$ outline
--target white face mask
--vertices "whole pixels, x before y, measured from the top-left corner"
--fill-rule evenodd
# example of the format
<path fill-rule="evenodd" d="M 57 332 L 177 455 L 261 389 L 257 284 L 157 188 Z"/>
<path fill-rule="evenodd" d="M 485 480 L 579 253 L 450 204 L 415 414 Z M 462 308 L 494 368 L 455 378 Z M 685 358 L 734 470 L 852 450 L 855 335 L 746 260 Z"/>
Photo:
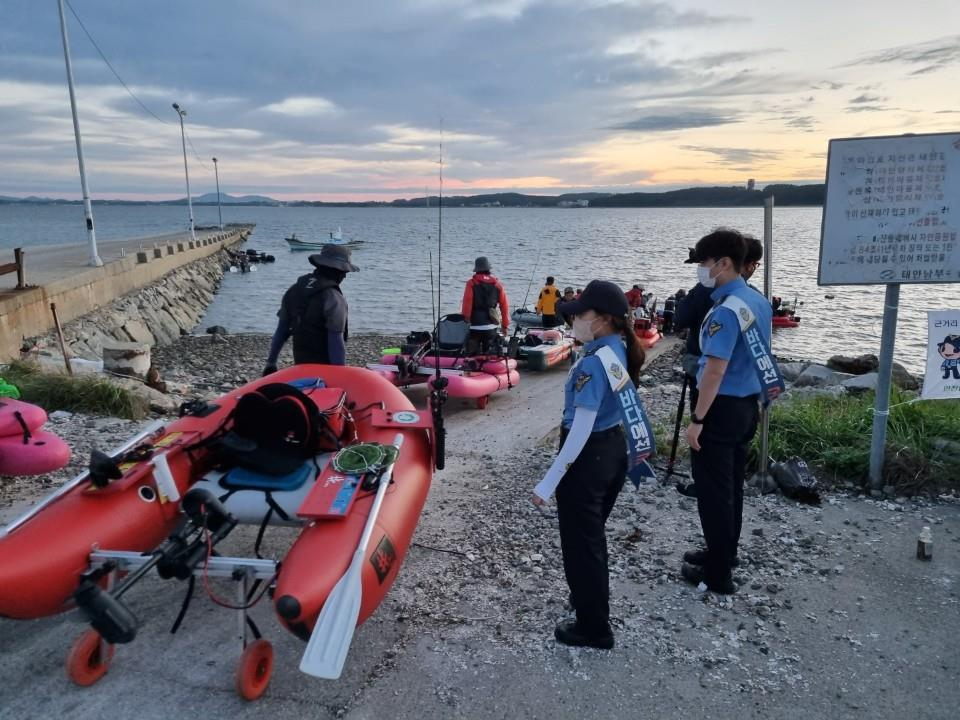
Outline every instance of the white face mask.
<path fill-rule="evenodd" d="M 698 266 L 697 269 L 698 280 L 700 284 L 707 288 L 714 288 L 716 285 L 716 277 L 711 276 L 711 271 L 714 266 L 705 267 L 703 266 Z"/>
<path fill-rule="evenodd" d="M 593 324 L 596 318 L 589 319 L 587 318 L 574 318 L 572 325 L 575 339 L 582 343 L 588 343 L 595 339 L 593 328 Z"/>

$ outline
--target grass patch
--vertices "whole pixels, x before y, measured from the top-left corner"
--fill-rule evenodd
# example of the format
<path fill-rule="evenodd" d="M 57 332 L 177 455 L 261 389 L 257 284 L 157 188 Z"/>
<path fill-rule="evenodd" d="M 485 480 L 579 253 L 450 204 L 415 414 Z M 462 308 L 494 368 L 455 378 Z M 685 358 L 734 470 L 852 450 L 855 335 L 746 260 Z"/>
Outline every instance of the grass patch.
<path fill-rule="evenodd" d="M 674 423 L 668 425 L 662 422 L 658 422 L 653 424 L 653 429 L 656 442 L 656 448 L 657 454 L 660 458 L 665 460 L 669 459 L 673 440 L 674 430 Z M 681 428 L 680 436 L 678 444 L 677 457 L 678 460 L 685 457 L 688 453 L 688 448 L 684 437 L 684 431 L 687 426 L 685 423 Z"/>
<path fill-rule="evenodd" d="M 2 371 L 4 377 L 20 389 L 22 400 L 39 406 L 50 412 L 58 410 L 139 420 L 147 416 L 149 409 L 148 402 L 124 388 L 119 387 L 100 377 L 92 375 L 69 376 L 64 374 L 43 372 L 36 364 L 14 361 Z"/>
<path fill-rule="evenodd" d="M 874 392 L 835 398 L 819 396 L 794 399 L 774 404 L 770 423 L 769 446 L 771 459 L 782 460 L 797 456 L 818 467 L 824 479 L 863 481 L 868 475 L 873 416 Z M 918 402 L 891 408 L 888 421 L 883 484 L 895 486 L 899 492 L 910 494 L 950 485 L 955 486 L 960 475 L 960 458 L 938 451 L 932 442 L 937 439 L 960 440 L 960 402 L 943 400 Z M 890 405 L 896 405 L 914 398 L 914 394 L 894 390 Z M 759 440 L 759 433 L 752 452 L 755 461 Z"/>

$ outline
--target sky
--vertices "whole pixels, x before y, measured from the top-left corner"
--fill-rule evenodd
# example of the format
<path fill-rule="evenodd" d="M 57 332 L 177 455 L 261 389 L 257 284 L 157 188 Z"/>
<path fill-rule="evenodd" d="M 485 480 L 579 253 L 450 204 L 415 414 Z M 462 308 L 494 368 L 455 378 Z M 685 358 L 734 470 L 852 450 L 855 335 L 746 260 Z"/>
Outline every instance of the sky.
<path fill-rule="evenodd" d="M 93 198 L 164 199 L 184 196 L 181 136 L 173 101 L 185 107 L 192 194 L 215 191 L 212 157 L 218 157 L 222 192 L 266 195 L 283 200 L 369 200 L 437 194 L 441 131 L 445 195 L 513 191 L 541 194 L 656 191 L 699 185 L 823 181 L 829 138 L 960 130 L 960 6 L 956 1 L 732 0 L 396 0 L 352 3 L 238 0 L 70 0 L 66 12 L 89 185 Z M 2 0 L 0 31 L 0 195 L 79 198 L 80 187 L 56 0 Z M 139 103 L 119 83 L 71 12 L 71 6 Z"/>

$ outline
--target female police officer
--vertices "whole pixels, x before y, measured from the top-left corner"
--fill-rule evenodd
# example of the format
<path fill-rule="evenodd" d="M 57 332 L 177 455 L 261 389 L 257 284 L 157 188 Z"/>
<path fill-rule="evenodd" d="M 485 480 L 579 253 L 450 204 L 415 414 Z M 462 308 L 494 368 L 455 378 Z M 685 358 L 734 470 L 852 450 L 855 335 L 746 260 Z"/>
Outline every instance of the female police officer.
<path fill-rule="evenodd" d="M 639 408 L 635 388 L 645 354 L 633 331 L 628 303 L 622 290 L 611 282 L 595 280 L 589 283 L 579 299 L 559 305 L 558 312 L 573 319 L 574 337 L 585 345 L 582 356 L 566 380 L 560 452 L 542 481 L 534 488 L 533 503 L 541 505 L 556 491 L 562 554 L 571 603 L 576 610 L 576 620 L 562 621 L 555 629 L 556 640 L 567 645 L 612 649 L 614 641 L 609 622 L 609 591 L 605 524 L 628 473 L 628 446 L 625 439 L 621 393 L 636 415 Z"/>

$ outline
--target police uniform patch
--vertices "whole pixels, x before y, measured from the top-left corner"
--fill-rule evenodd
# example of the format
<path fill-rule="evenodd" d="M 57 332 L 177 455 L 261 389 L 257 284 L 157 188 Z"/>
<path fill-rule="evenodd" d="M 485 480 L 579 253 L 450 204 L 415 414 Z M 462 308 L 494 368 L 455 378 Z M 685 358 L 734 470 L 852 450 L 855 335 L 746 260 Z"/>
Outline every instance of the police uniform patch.
<path fill-rule="evenodd" d="M 612 363 L 609 368 L 609 372 L 618 380 L 621 380 L 623 377 L 623 370 L 620 365 L 616 363 Z"/>
<path fill-rule="evenodd" d="M 742 307 L 739 312 L 741 319 L 745 322 L 749 322 L 751 318 L 749 311 L 744 307 Z"/>
<path fill-rule="evenodd" d="M 575 381 L 575 389 L 577 392 L 581 391 L 586 384 L 592 379 L 591 375 L 584 373 L 579 376 Z"/>
<path fill-rule="evenodd" d="M 715 321 L 712 321 L 708 327 L 708 336 L 712 337 L 723 328 L 723 324 Z"/>

